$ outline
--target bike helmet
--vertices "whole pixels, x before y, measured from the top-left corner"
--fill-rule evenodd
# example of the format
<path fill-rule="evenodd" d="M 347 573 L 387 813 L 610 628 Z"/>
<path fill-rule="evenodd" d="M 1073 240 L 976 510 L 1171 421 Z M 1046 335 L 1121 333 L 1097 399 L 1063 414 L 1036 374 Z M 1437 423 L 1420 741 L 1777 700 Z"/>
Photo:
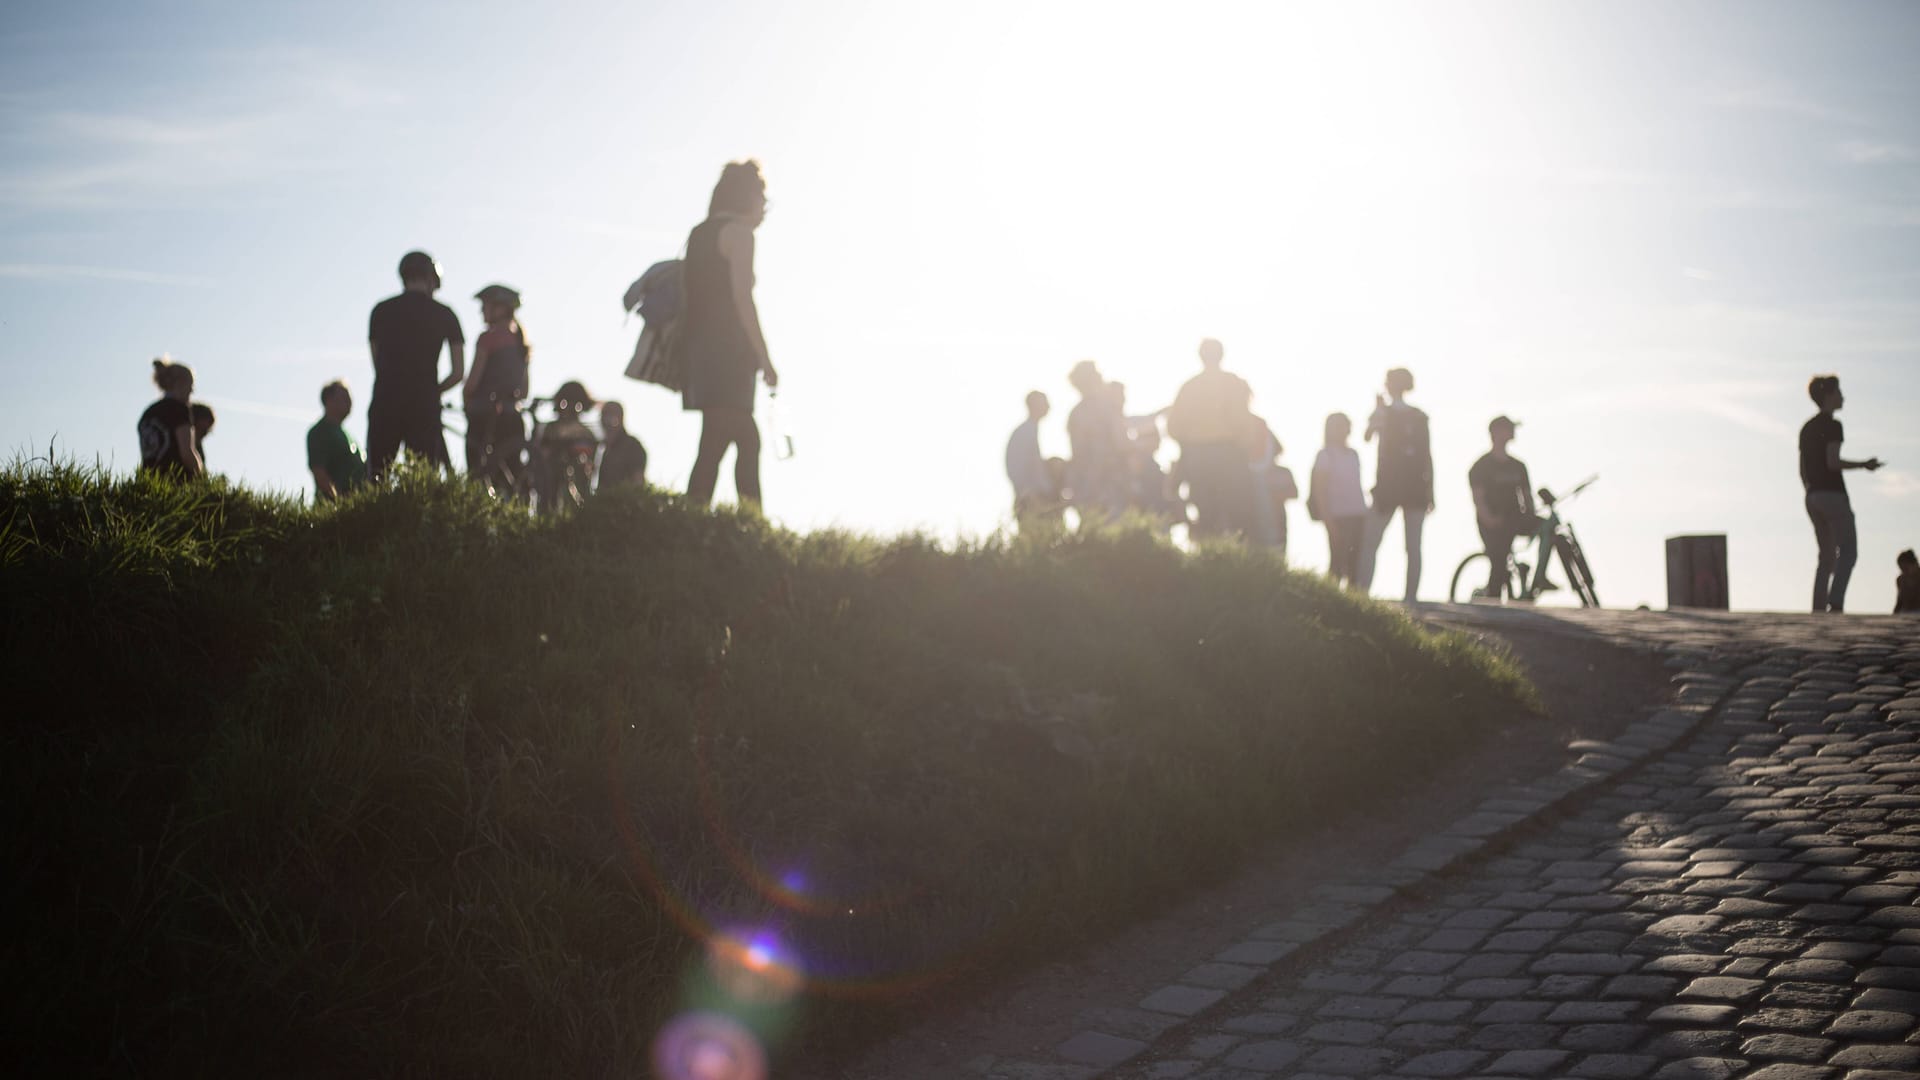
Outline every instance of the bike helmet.
<path fill-rule="evenodd" d="M 521 304 L 521 298 L 518 292 L 508 287 L 498 284 L 491 284 L 474 294 L 474 298 L 489 304 L 495 303 L 502 304 L 512 309 L 517 309 Z"/>
<path fill-rule="evenodd" d="M 399 263 L 398 272 L 403 283 L 416 280 L 428 281 L 436 289 L 441 286 L 441 278 L 438 265 L 431 256 L 424 252 L 415 250 L 404 255 Z"/>

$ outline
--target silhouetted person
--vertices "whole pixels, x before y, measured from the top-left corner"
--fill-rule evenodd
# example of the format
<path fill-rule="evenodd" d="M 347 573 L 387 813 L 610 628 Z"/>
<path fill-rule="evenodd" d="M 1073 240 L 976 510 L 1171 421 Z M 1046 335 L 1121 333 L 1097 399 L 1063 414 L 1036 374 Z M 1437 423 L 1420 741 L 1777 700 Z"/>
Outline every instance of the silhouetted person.
<path fill-rule="evenodd" d="M 702 432 L 686 495 L 691 503 L 704 506 L 712 501 L 721 461 L 729 446 L 735 449 L 735 487 L 740 503 L 757 507 L 761 501 L 759 461 L 762 440 L 753 416 L 757 379 L 763 379 L 770 390 L 779 385 L 757 314 L 754 296 L 754 232 L 764 220 L 767 204 L 764 181 L 757 161 L 728 163 L 712 193 L 708 217 L 690 233 L 684 265 L 685 300 L 680 343 L 686 369 L 683 409 L 702 412 Z"/>
<path fill-rule="evenodd" d="M 1310 478 L 1308 505 L 1310 516 L 1322 522 L 1327 531 L 1329 551 L 1329 578 L 1353 586 L 1365 535 L 1368 507 L 1362 482 L 1360 456 L 1349 444 L 1352 422 L 1344 413 L 1333 413 L 1326 418 L 1323 447 L 1316 456 Z"/>
<path fill-rule="evenodd" d="M 1016 524 L 1023 534 L 1041 526 L 1050 529 L 1060 494 L 1040 447 L 1039 424 L 1050 412 L 1050 403 L 1044 392 L 1032 391 L 1025 398 L 1027 418 L 1015 428 L 1008 441 L 1005 452 L 1005 471 L 1014 494 L 1013 507 Z"/>
<path fill-rule="evenodd" d="M 1283 448 L 1265 421 L 1255 418 L 1256 448 L 1250 456 L 1248 473 L 1253 511 L 1253 538 L 1259 545 L 1277 549 L 1284 560 L 1288 540 L 1285 503 L 1298 497 L 1298 489 L 1291 470 L 1278 463 Z"/>
<path fill-rule="evenodd" d="M 1897 555 L 1897 565 L 1900 571 L 1896 580 L 1896 602 L 1894 614 L 1909 614 L 1920 613 L 1920 560 L 1913 549 L 1907 549 Z"/>
<path fill-rule="evenodd" d="M 530 348 L 524 328 L 516 319 L 521 297 L 515 290 L 494 283 L 476 293 L 486 327 L 476 341 L 472 369 L 462 391 L 467 422 L 466 447 L 467 472 L 471 478 L 488 484 L 496 493 L 525 492 L 527 486 L 516 484 L 523 470 L 527 433 L 518 407 L 528 397 Z"/>
<path fill-rule="evenodd" d="M 1488 424 L 1492 448 L 1470 468 L 1468 478 L 1473 495 L 1478 529 L 1491 564 L 1489 581 L 1480 594 L 1498 600 L 1508 579 L 1507 562 L 1515 538 L 1536 532 L 1540 526 L 1527 467 L 1507 452 L 1518 423 L 1504 416 L 1498 416 Z"/>
<path fill-rule="evenodd" d="M 1248 448 L 1254 437 L 1250 387 L 1243 379 L 1223 370 L 1224 347 L 1215 339 L 1205 339 L 1199 348 L 1203 371 L 1183 385 L 1166 414 L 1168 435 L 1180 444 L 1179 474 L 1186 484 L 1197 517 L 1189 533 L 1194 540 L 1245 533 L 1252 527 L 1252 493 L 1247 478 Z"/>
<path fill-rule="evenodd" d="M 583 496 L 591 492 L 600 441 L 587 426 L 584 417 L 596 404 L 582 383 L 576 380 L 567 380 L 556 390 L 552 400 L 553 418 L 536 424 L 530 442 L 529 467 L 533 474 L 539 512 L 543 514 L 557 513 L 563 501 L 574 497 L 568 489 L 568 468 L 574 468 L 573 489 Z"/>
<path fill-rule="evenodd" d="M 360 448 L 342 426 L 352 409 L 352 398 L 344 382 L 336 380 L 323 386 L 319 394 L 324 416 L 308 430 L 306 443 L 308 466 L 314 480 L 316 502 L 330 502 L 361 487 L 367 478 L 367 467 Z"/>
<path fill-rule="evenodd" d="M 604 448 L 601 453 L 596 484 L 597 492 L 622 487 L 644 488 L 647 453 L 641 441 L 627 430 L 624 423 L 624 406 L 618 401 L 607 401 L 600 404 L 600 416 Z"/>
<path fill-rule="evenodd" d="M 1125 430 L 1123 399 L 1101 375 L 1093 361 L 1083 359 L 1072 368 L 1067 379 L 1082 397 L 1068 415 L 1067 426 L 1070 451 L 1068 488 L 1083 525 L 1105 521 L 1124 513 L 1128 502 L 1125 469 Z"/>
<path fill-rule="evenodd" d="M 1406 554 L 1405 602 L 1415 602 L 1422 571 L 1422 536 L 1425 518 L 1435 505 L 1428 415 L 1403 399 L 1414 387 L 1413 377 L 1406 368 L 1394 368 L 1386 374 L 1387 398 L 1378 396 L 1364 438 L 1379 441 L 1375 486 L 1356 581 L 1362 591 L 1371 591 L 1379 547 L 1396 509 L 1402 514 Z"/>
<path fill-rule="evenodd" d="M 1156 458 L 1162 443 L 1155 417 L 1126 417 L 1123 458 L 1128 508 L 1150 521 L 1156 532 L 1166 536 L 1174 524 L 1186 522 L 1186 504 L 1177 497 L 1176 487 Z"/>
<path fill-rule="evenodd" d="M 440 395 L 462 383 L 465 369 L 464 336 L 455 312 L 432 298 L 442 282 L 438 266 L 425 252 L 413 251 L 402 257 L 398 268 L 404 291 L 374 306 L 369 321 L 369 345 L 376 378 L 368 411 L 367 446 L 371 474 L 379 477 L 398 454 L 402 445 L 440 467 L 452 469 L 442 430 Z M 442 380 L 439 375 L 439 358 L 444 345 L 450 357 L 450 374 Z"/>
<path fill-rule="evenodd" d="M 204 463 L 197 450 L 191 403 L 194 378 L 191 368 L 162 357 L 153 361 L 153 380 L 163 395 L 142 413 L 137 426 L 142 461 L 141 470 L 179 480 L 204 475 Z"/>
<path fill-rule="evenodd" d="M 1813 524 L 1819 551 L 1813 590 L 1812 611 L 1843 613 L 1846 590 L 1857 559 L 1857 538 L 1855 520 L 1843 476 L 1845 469 L 1877 470 L 1882 464 L 1879 459 L 1851 460 L 1842 459 L 1843 427 L 1834 415 L 1845 403 L 1837 375 L 1820 375 L 1810 380 L 1809 395 L 1820 411 L 1802 427 L 1799 437 L 1799 464 L 1807 512 Z"/>

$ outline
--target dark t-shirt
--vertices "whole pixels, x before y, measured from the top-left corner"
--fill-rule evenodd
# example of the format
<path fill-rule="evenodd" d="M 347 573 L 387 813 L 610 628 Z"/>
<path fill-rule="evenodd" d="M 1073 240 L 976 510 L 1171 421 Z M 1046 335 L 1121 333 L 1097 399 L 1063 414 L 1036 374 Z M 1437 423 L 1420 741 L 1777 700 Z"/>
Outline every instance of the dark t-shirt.
<path fill-rule="evenodd" d="M 1497 459 L 1489 452 L 1480 458 L 1470 469 L 1468 479 L 1473 491 L 1483 496 L 1488 507 L 1503 523 L 1523 524 L 1531 517 L 1530 478 L 1525 464 L 1514 458 Z"/>
<path fill-rule="evenodd" d="M 1829 466 L 1827 458 L 1827 445 L 1843 442 L 1843 426 L 1836 418 L 1818 415 L 1806 422 L 1800 432 L 1799 441 L 1800 475 L 1806 492 L 1829 491 L 1845 493 L 1846 489 L 1841 471 Z"/>
<path fill-rule="evenodd" d="M 647 458 L 647 453 L 642 443 L 628 431 L 608 440 L 603 452 L 598 471 L 598 490 L 605 490 L 626 485 L 639 486 L 643 484 Z"/>
<path fill-rule="evenodd" d="M 439 360 L 444 344 L 464 344 L 464 337 L 455 312 L 423 292 L 408 291 L 377 304 L 370 313 L 369 338 L 374 345 L 376 357 L 373 408 L 421 408 L 433 405 L 438 400 Z"/>
<path fill-rule="evenodd" d="M 172 398 L 161 398 L 144 411 L 138 423 L 138 429 L 143 470 L 183 476 L 187 472 L 182 448 L 174 434 L 182 427 L 191 429 L 192 421 L 190 405 Z"/>
<path fill-rule="evenodd" d="M 340 493 L 345 494 L 359 487 L 365 480 L 366 466 L 360 449 L 339 423 L 323 418 L 310 428 L 307 438 L 308 467 L 324 469 Z M 319 493 L 319 499 L 329 498 L 325 494 Z"/>

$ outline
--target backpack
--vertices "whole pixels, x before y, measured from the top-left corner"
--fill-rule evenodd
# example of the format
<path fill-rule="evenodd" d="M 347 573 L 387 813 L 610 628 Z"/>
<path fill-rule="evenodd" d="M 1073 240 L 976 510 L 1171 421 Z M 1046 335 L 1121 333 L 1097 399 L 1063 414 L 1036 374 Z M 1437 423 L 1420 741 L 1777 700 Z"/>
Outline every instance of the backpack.
<path fill-rule="evenodd" d="M 678 258 L 655 263 L 630 285 L 623 296 L 623 310 L 629 313 L 639 312 L 644 324 L 633 355 L 625 372 L 628 377 L 656 384 L 677 393 L 685 387 L 685 365 L 678 346 L 680 323 L 685 301 L 684 262 Z"/>

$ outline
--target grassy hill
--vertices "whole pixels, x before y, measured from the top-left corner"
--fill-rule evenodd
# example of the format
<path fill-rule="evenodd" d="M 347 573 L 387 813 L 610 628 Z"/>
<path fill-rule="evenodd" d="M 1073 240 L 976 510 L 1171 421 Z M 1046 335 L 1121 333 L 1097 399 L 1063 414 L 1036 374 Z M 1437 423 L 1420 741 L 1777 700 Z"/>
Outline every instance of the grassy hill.
<path fill-rule="evenodd" d="M 209 483 L 178 488 L 64 468 L 17 466 L 0 475 L 1 664 L 11 704 L 0 751 L 0 811 L 11 846 L 4 952 L 16 999 L 16 1067 L 130 1074 L 639 1076 L 661 1025 L 702 1008 L 735 1015 L 775 1059 L 824 1053 L 874 1034 L 930 991 L 1054 954 L 1156 908 L 1290 825 L 1322 820 L 1439 763 L 1531 699 L 1515 672 L 1459 637 L 1424 633 L 1399 615 L 1239 549 L 1186 556 L 1143 535 L 1104 535 L 1039 546 L 792 533 L 652 494 L 601 499 L 567 521 L 533 522 L 462 486 L 418 475 L 326 510 Z"/>

